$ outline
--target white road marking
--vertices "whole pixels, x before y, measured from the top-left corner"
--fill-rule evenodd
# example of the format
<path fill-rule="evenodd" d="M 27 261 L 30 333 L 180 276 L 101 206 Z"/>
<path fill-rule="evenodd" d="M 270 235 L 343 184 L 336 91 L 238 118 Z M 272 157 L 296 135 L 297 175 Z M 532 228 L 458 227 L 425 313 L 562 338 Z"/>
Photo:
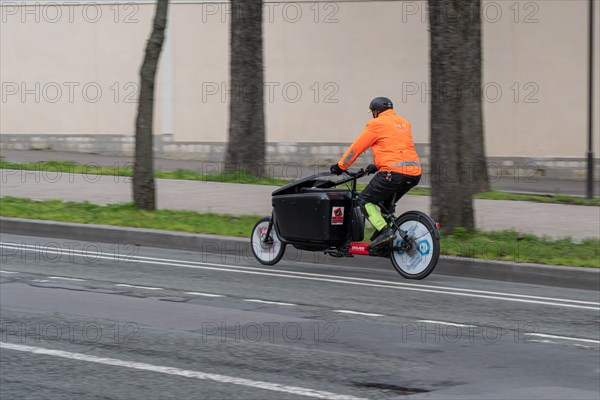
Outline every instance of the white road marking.
<path fill-rule="evenodd" d="M 36 280 L 32 280 L 35 282 L 40 282 L 42 283 L 47 282 L 51 282 L 48 280 L 42 279 L 38 279 Z"/>
<path fill-rule="evenodd" d="M 292 279 L 298 279 L 354 285 L 443 294 L 448 295 L 469 297 L 544 305 L 573 308 L 596 311 L 600 311 L 600 303 L 596 302 L 535 296 L 449 287 L 386 281 L 321 274 L 290 271 L 274 271 L 270 269 L 229 265 L 213 263 L 199 263 L 190 261 L 165 259 L 150 257 L 139 256 L 131 259 L 134 261 L 140 261 L 149 264 L 166 265 L 185 268 L 232 272 L 268 276 L 282 277 Z M 47 248 L 17 244 L 0 242 L 0 247 L 19 248 L 26 248 L 31 251 L 42 251 L 49 253 L 61 254 L 67 252 L 62 250 L 58 251 L 54 248 Z M 84 252 L 69 250 L 68 255 L 87 256 Z M 114 261 L 113 256 L 96 255 L 95 258 Z"/>
<path fill-rule="evenodd" d="M 535 336 L 544 338 L 555 339 L 567 340 L 572 341 L 576 341 L 588 343 L 600 344 L 600 340 L 589 339 L 581 338 L 569 337 L 553 335 L 540 333 L 528 333 L 525 335 L 530 336 Z"/>
<path fill-rule="evenodd" d="M 0 273 L 9 274 L 18 274 L 19 272 L 10 271 L 0 270 Z"/>
<path fill-rule="evenodd" d="M 360 312 L 349 310 L 331 310 L 334 312 L 342 313 L 346 314 L 350 314 L 368 316 L 386 316 L 382 314 L 370 313 Z"/>
<path fill-rule="evenodd" d="M 539 333 L 526 333 L 525 336 L 534 336 L 542 338 L 555 339 L 569 340 L 574 341 L 579 341 L 589 343 L 600 344 L 600 340 L 581 338 L 570 337 L 553 335 L 549 334 Z M 444 325 L 460 327 L 466 327 L 475 328 L 478 326 L 450 322 L 430 320 L 421 320 L 418 322 L 430 323 Z M 532 341 L 546 343 L 557 343 L 549 340 L 539 339 L 541 340 L 529 340 Z"/>
<path fill-rule="evenodd" d="M 261 303 L 268 304 L 281 305 L 292 306 L 296 306 L 296 304 L 290 303 L 281 302 L 269 301 L 262 300 L 256 299 L 246 299 L 243 301 L 250 302 Z"/>
<path fill-rule="evenodd" d="M 452 326 L 459 327 L 477 327 L 474 325 L 463 324 L 457 323 L 447 322 L 443 321 L 427 320 L 420 320 L 419 322 L 425 323 L 429 323 L 436 324 Z"/>
<path fill-rule="evenodd" d="M 528 340 L 528 342 L 539 343 L 553 344 L 557 344 L 558 343 L 550 340 L 540 339 L 531 339 L 533 340 Z"/>
<path fill-rule="evenodd" d="M 85 281 L 87 280 L 76 278 L 61 277 L 55 276 L 50 276 L 47 278 L 52 279 L 62 280 L 75 281 Z"/>
<path fill-rule="evenodd" d="M 69 352 L 9 343 L 0 342 L 0 348 L 37 354 L 95 363 L 172 375 L 231 384 L 254 388 L 322 399 L 341 400 L 365 400 L 360 398 L 352 396 L 342 395 L 330 392 L 317 390 L 262 381 L 248 379 L 231 376 L 177 368 L 123 360 Z"/>
<path fill-rule="evenodd" d="M 196 292 L 185 292 L 186 294 L 202 296 L 209 297 L 225 297 L 227 296 L 217 294 L 213 294 Z"/>
<path fill-rule="evenodd" d="M 163 290 L 163 288 L 151 287 L 139 286 L 127 284 L 117 284 L 114 286 L 123 287 L 136 288 L 150 290 Z"/>

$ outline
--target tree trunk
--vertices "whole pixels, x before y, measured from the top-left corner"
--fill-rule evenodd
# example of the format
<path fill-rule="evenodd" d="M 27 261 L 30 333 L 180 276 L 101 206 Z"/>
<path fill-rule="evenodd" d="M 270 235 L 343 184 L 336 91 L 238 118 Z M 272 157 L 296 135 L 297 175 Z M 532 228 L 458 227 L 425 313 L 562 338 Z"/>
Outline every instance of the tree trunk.
<path fill-rule="evenodd" d="M 230 90 L 229 137 L 225 161 L 225 170 L 230 171 L 244 172 L 257 176 L 262 176 L 264 172 L 265 162 L 264 90 L 263 73 L 262 0 L 231 0 L 232 10 L 230 48 Z"/>
<path fill-rule="evenodd" d="M 469 158 L 468 163 L 469 167 L 472 171 L 473 183 L 473 194 L 485 192 L 490 190 L 484 143 L 482 99 L 482 58 L 481 35 L 481 0 L 468 0 L 470 9 L 469 18 L 464 19 L 462 25 L 466 55 L 463 60 L 464 72 L 464 85 L 470 89 L 464 110 L 466 133 L 470 138 L 466 144 L 469 148 L 468 154 Z"/>
<path fill-rule="evenodd" d="M 474 3 L 470 0 L 429 0 L 430 33 L 431 47 L 431 84 L 433 91 L 431 106 L 431 115 L 432 213 L 445 231 L 450 233 L 460 226 L 472 231 L 475 225 L 472 196 L 475 191 L 485 187 L 487 180 L 483 142 L 481 100 L 481 51 L 480 34 L 480 5 L 478 0 Z"/>
<path fill-rule="evenodd" d="M 155 78 L 158 62 L 164 40 L 169 0 L 157 0 L 156 8 L 151 36 L 147 43 L 143 62 L 140 72 L 140 90 L 136 123 L 135 152 L 133 183 L 133 195 L 136 208 L 144 210 L 154 210 L 156 206 L 156 201 L 153 161 L 153 114 Z"/>

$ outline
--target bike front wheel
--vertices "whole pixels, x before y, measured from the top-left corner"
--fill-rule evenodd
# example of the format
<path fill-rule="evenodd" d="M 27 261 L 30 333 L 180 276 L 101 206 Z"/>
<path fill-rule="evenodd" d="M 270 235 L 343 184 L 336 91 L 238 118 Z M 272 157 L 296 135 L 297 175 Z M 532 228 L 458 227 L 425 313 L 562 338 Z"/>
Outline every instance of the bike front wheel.
<path fill-rule="evenodd" d="M 390 256 L 393 266 L 399 274 L 408 279 L 423 279 L 432 273 L 438 261 L 440 253 L 439 232 L 434 221 L 430 217 L 423 213 L 418 211 L 409 211 L 397 218 L 396 223 L 399 228 L 406 232 L 413 248 L 411 251 L 400 250 L 404 241 L 399 232 L 396 230 L 396 237 L 393 242 L 393 247 Z"/>
<path fill-rule="evenodd" d="M 274 226 L 271 227 L 269 238 L 265 240 L 271 219 L 270 217 L 264 217 L 256 223 L 251 234 L 251 241 L 252 251 L 255 257 L 261 264 L 268 265 L 273 265 L 280 261 L 285 251 L 285 243 L 282 243 L 277 234 Z"/>

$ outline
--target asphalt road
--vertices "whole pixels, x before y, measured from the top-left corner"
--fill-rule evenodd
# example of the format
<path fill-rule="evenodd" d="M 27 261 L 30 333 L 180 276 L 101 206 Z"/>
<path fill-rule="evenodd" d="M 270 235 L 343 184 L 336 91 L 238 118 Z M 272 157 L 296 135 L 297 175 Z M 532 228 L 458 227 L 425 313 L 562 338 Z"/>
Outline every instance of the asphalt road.
<path fill-rule="evenodd" d="M 600 292 L 435 275 L 419 282 L 407 281 L 391 270 L 283 262 L 273 267 L 260 266 L 247 255 L 209 255 L 200 253 L 2 234 L 0 238 L 1 261 L 0 284 L 0 398 L 89 399 L 296 399 L 305 398 L 351 399 L 598 399 L 600 395 Z"/>

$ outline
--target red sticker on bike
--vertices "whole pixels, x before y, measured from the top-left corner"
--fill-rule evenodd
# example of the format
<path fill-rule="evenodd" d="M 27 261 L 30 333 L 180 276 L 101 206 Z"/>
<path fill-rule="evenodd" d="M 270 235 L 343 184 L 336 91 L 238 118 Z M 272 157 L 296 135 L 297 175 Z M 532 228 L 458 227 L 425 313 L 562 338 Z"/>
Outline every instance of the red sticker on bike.
<path fill-rule="evenodd" d="M 331 221 L 331 225 L 341 225 L 343 224 L 344 214 L 344 208 L 342 207 L 333 207 L 332 210 Z"/>

